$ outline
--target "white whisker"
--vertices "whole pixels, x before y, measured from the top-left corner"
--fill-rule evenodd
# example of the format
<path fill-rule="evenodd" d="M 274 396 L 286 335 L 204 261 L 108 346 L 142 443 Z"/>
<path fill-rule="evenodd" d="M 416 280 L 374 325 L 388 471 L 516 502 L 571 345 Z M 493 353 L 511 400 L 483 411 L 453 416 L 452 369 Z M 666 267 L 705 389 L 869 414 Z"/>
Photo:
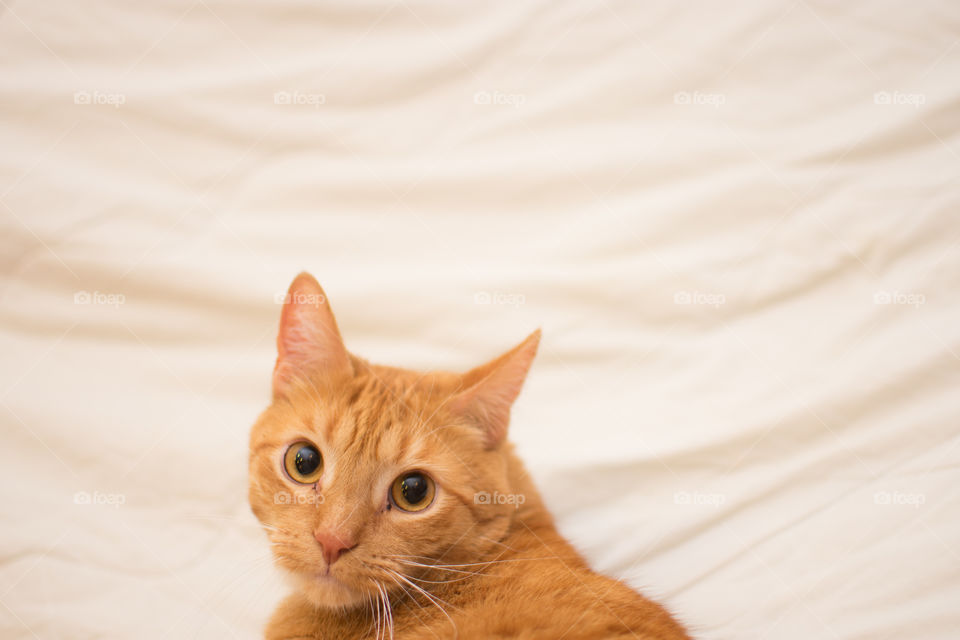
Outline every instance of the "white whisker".
<path fill-rule="evenodd" d="M 384 586 L 377 582 L 374 583 L 376 585 L 380 594 L 381 601 L 383 602 L 385 618 L 386 621 L 385 626 L 385 638 L 386 636 L 386 631 L 389 630 L 391 640 L 393 639 L 393 623 L 392 608 L 391 608 L 388 594 Z"/>
<path fill-rule="evenodd" d="M 380 603 L 379 598 L 371 598 L 371 602 L 375 617 L 376 631 L 375 638 L 379 640 L 380 636 L 381 625 L 381 621 L 379 603 Z M 376 585 L 376 582 L 373 583 Z"/>
<path fill-rule="evenodd" d="M 469 571 L 458 569 L 450 568 L 440 565 L 432 565 L 414 562 L 411 561 L 397 560 L 398 563 L 410 566 L 414 566 L 429 569 L 436 569 L 455 573 L 464 574 L 468 576 L 479 575 L 486 575 L 478 571 Z"/>
<path fill-rule="evenodd" d="M 420 582 L 432 584 L 444 584 L 462 581 L 469 579 L 474 575 L 480 575 L 487 576 L 487 574 L 477 573 L 470 573 L 470 574 L 446 580 L 430 580 L 408 576 L 408 578 L 417 582 Z M 495 576 L 498 577 L 508 577 L 506 576 Z"/>
<path fill-rule="evenodd" d="M 444 608 L 440 605 L 438 601 L 442 602 L 455 609 L 459 609 L 453 605 L 433 596 L 423 588 L 409 581 L 403 574 L 393 571 L 390 572 L 405 582 L 414 589 L 424 595 L 431 602 L 447 617 L 454 629 L 454 638 L 458 637 L 458 632 L 456 624 Z"/>
<path fill-rule="evenodd" d="M 450 563 L 422 564 L 422 566 L 439 567 L 468 567 L 483 566 L 504 563 L 521 562 L 558 559 L 558 556 L 547 556 L 538 558 L 518 558 L 472 562 L 468 563 Z M 398 561 L 404 561 L 413 562 L 405 559 L 414 558 L 418 558 L 428 560 L 432 560 L 431 558 L 413 555 L 396 555 L 389 557 Z"/>

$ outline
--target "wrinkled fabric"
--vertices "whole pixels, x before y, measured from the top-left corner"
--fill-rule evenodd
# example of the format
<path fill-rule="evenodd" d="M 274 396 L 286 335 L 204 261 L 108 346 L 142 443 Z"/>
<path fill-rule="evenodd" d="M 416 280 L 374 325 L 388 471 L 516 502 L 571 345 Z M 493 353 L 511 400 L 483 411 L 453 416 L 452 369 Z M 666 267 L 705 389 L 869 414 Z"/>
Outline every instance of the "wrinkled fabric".
<path fill-rule="evenodd" d="M 540 353 L 512 415 L 511 435 L 564 532 L 596 567 L 660 599 L 702 638 L 947 638 L 960 626 L 960 525 L 958 505 L 960 341 L 960 191 L 960 6 L 947 4 L 796 3 L 353 3 L 172 1 L 148 4 L 7 1 L 0 13 L 0 430 L 0 636 L 7 638 L 256 638 L 286 588 L 245 500 L 248 429 L 268 401 L 281 296 L 298 270 L 311 270 L 329 294 L 348 348 L 373 361 L 416 368 L 468 369 L 511 347 L 538 326 L 544 330 Z"/>

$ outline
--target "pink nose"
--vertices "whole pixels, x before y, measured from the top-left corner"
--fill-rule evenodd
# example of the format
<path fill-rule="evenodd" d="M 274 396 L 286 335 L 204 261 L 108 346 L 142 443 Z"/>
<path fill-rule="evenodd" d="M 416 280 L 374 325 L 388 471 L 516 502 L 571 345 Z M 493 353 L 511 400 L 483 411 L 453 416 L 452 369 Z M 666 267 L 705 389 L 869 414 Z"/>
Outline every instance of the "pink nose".
<path fill-rule="evenodd" d="M 345 534 L 328 529 L 319 529 L 313 534 L 320 546 L 325 559 L 328 565 L 332 565 L 341 555 L 354 547 L 355 543 L 350 537 Z"/>

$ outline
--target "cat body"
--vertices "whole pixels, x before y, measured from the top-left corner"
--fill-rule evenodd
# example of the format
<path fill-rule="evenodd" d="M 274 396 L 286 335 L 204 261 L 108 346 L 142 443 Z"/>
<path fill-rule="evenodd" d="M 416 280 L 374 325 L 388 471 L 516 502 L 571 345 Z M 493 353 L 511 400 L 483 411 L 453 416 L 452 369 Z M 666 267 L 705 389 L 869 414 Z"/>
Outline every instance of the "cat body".
<path fill-rule="evenodd" d="M 266 631 L 267 639 L 471 638 L 600 638 L 679 639 L 689 637 L 665 609 L 617 581 L 595 573 L 558 532 L 537 491 L 506 438 L 510 411 L 537 350 L 539 331 L 502 356 L 464 374 L 413 371 L 370 364 L 346 351 L 323 291 L 312 277 L 302 273 L 292 284 L 282 313 L 271 405 L 260 417 L 251 432 L 249 497 L 252 509 L 267 531 L 277 565 L 291 575 L 296 589 L 273 614 Z"/>

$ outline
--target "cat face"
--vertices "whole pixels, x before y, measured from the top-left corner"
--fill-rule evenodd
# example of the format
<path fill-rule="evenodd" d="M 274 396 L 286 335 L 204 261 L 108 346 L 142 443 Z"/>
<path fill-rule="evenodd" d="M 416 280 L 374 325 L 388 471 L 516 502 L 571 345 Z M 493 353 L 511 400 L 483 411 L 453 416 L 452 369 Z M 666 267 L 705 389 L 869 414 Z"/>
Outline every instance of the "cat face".
<path fill-rule="evenodd" d="M 281 319 L 273 401 L 253 427 L 250 444 L 249 499 L 270 540 L 277 565 L 289 571 L 299 589 L 317 606 L 350 607 L 377 597 L 380 591 L 414 590 L 410 578 L 420 574 L 419 565 L 465 563 L 482 556 L 503 536 L 515 511 L 510 504 L 491 504 L 475 496 L 508 492 L 505 439 L 510 409 L 536 352 L 539 332 L 496 360 L 464 374 L 417 372 L 369 364 L 346 351 L 324 293 L 313 278 L 303 273 L 292 283 Z"/>

